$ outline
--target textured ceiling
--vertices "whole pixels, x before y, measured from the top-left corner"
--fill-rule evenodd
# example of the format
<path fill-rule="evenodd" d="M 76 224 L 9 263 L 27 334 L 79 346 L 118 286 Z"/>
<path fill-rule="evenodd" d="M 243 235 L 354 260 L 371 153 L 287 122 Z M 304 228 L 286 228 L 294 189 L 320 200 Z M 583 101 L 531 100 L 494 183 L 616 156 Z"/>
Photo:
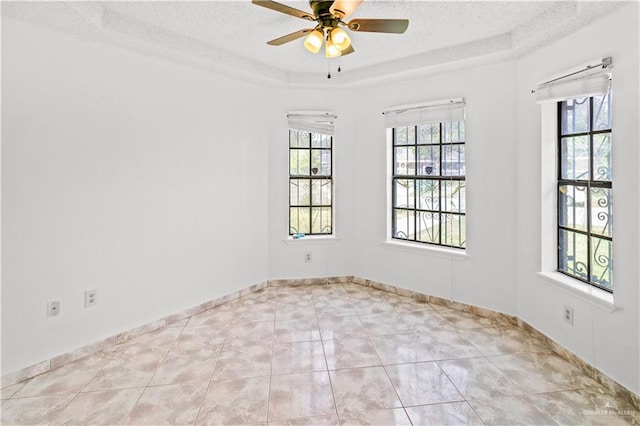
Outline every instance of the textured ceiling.
<path fill-rule="evenodd" d="M 313 23 L 251 4 L 250 0 L 234 1 L 195 1 L 87 2 L 2 2 L 2 15 L 95 41 L 111 44 L 195 67 L 275 84 L 340 86 L 363 84 L 420 73 L 441 71 L 448 68 L 518 57 L 577 29 L 589 22 L 620 7 L 622 3 L 583 1 L 392 1 L 366 0 L 350 18 L 407 18 L 411 21 L 405 34 L 351 33 L 355 53 L 340 59 L 327 60 L 322 54 L 311 54 L 305 50 L 300 39 L 279 47 L 265 45 L 266 41 L 305 28 L 313 27 Z M 302 10 L 311 11 L 307 2 L 278 0 L 283 3 Z M 328 81 L 325 76 L 329 67 L 335 77 Z M 339 75 L 335 73 L 338 63 L 343 70 Z"/>

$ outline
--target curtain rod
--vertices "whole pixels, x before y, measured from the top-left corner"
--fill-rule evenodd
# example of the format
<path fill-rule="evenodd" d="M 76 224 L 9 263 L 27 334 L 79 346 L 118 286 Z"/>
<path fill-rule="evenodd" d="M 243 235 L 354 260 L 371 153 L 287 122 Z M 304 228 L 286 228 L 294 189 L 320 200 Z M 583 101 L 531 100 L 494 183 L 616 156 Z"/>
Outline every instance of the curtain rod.
<path fill-rule="evenodd" d="M 612 65 L 612 57 L 606 57 L 602 59 L 601 63 L 594 65 L 587 65 L 586 68 L 582 69 L 551 80 L 545 82 L 538 85 L 538 88 L 542 87 L 548 84 L 564 79 L 572 76 L 601 66 L 604 70 Z M 532 90 L 532 93 L 535 93 L 535 90 Z"/>
<path fill-rule="evenodd" d="M 337 118 L 337 117 L 336 113 L 327 111 L 292 111 L 288 113 L 287 112 L 287 117 L 317 116 L 330 117 Z"/>
<path fill-rule="evenodd" d="M 383 111 L 382 114 L 385 115 L 389 113 L 398 113 L 405 112 L 411 110 L 417 109 L 432 108 L 436 108 L 445 106 L 449 106 L 461 104 L 465 104 L 464 98 L 456 98 L 445 101 L 437 101 L 433 103 L 421 104 L 413 104 L 404 106 L 400 106 L 392 107 L 391 109 Z"/>

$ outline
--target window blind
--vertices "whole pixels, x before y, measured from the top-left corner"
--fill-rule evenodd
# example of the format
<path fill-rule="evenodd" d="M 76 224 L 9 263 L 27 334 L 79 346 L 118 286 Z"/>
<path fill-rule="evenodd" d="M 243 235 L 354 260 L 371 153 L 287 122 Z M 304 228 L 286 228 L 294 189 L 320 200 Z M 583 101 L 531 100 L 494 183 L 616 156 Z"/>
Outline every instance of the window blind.
<path fill-rule="evenodd" d="M 337 117 L 333 112 L 291 112 L 287 115 L 289 128 L 295 130 L 324 134 L 333 136 L 335 124 Z"/>
<path fill-rule="evenodd" d="M 597 96 L 605 94 L 609 91 L 611 83 L 611 72 L 605 68 L 587 75 L 564 78 L 554 82 L 544 83 L 538 86 L 535 91 L 536 95 L 536 100 L 538 103 L 551 102 L 557 102 L 577 98 L 591 96 Z"/>

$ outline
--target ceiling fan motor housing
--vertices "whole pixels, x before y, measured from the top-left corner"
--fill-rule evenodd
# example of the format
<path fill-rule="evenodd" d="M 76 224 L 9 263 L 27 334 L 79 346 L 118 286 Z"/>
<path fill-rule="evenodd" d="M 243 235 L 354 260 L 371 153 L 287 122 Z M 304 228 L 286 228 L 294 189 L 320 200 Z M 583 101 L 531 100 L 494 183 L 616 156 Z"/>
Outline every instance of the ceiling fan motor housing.
<path fill-rule="evenodd" d="M 309 3 L 312 9 L 317 21 L 321 28 L 333 28 L 337 27 L 340 22 L 340 16 L 336 14 L 335 16 L 330 9 L 334 2 L 334 0 L 310 0 Z"/>
<path fill-rule="evenodd" d="M 309 2 L 310 6 L 313 11 L 315 16 L 319 18 L 325 16 L 331 16 L 330 9 L 335 0 L 310 0 Z"/>

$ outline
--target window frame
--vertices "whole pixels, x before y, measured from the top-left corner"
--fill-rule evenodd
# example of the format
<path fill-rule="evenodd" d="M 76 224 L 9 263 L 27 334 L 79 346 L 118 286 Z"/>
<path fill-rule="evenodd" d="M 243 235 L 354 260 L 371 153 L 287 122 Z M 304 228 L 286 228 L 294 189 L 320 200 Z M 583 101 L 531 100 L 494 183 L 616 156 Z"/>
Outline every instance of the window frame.
<path fill-rule="evenodd" d="M 334 135 L 310 130 L 305 130 L 294 128 L 288 128 L 288 147 L 287 151 L 288 157 L 289 178 L 288 213 L 288 235 L 295 238 L 298 235 L 321 237 L 324 236 L 334 236 L 335 223 L 334 210 L 335 187 L 334 180 Z M 329 208 L 330 215 L 331 219 L 329 232 L 313 232 L 313 208 Z M 309 185 L 309 204 L 292 204 L 292 182 L 296 180 L 300 181 L 308 179 Z M 330 202 L 327 204 L 313 204 L 313 180 L 320 182 L 328 180 L 331 186 L 330 195 Z M 292 174 L 291 165 L 292 152 L 307 151 L 309 156 L 309 174 Z M 314 151 L 329 151 L 330 160 L 329 163 L 330 174 L 314 174 L 312 164 Z M 309 208 L 309 221 L 308 226 L 309 232 L 298 232 L 301 230 L 293 230 L 292 225 L 292 209 L 304 209 Z M 291 146 L 291 137 L 292 132 L 304 133 L 308 134 L 309 141 L 307 147 Z M 313 136 L 314 134 L 320 137 L 329 137 L 329 147 L 313 147 Z M 322 152 L 319 157 L 322 159 Z"/>
<path fill-rule="evenodd" d="M 613 234 L 611 229 L 608 235 L 594 232 L 593 222 L 592 189 L 598 188 L 610 191 L 609 198 L 604 206 L 610 208 L 606 214 L 608 227 L 613 225 L 613 207 L 611 203 L 613 188 L 612 164 L 609 162 L 609 180 L 596 180 L 595 175 L 595 168 L 594 137 L 608 134 L 611 139 L 611 144 L 609 156 L 612 160 L 613 140 L 613 124 L 606 129 L 595 130 L 594 101 L 594 96 L 584 96 L 557 102 L 556 149 L 556 216 L 556 271 L 564 275 L 609 293 L 613 294 L 614 285 L 613 272 Z M 563 177 L 563 138 L 587 137 L 589 150 L 587 179 L 569 178 Z M 583 187 L 585 192 L 585 206 L 586 222 L 584 231 L 567 225 L 562 225 L 563 203 L 561 187 Z M 563 254 L 562 235 L 563 231 L 568 235 L 572 233 L 584 236 L 586 240 L 586 265 L 584 265 L 586 278 L 563 269 Z M 563 133 L 563 104 L 568 101 L 574 101 L 578 99 L 588 99 L 589 107 L 589 127 L 587 131 Z M 594 238 L 606 241 L 610 244 L 609 256 L 605 260 L 606 264 L 605 269 L 610 269 L 611 278 L 610 287 L 601 284 L 592 276 L 594 259 L 598 252 L 591 253 Z M 608 102 L 609 114 L 611 114 L 611 91 L 605 95 L 609 97 Z M 574 266 L 576 249 L 574 244 Z"/>
<path fill-rule="evenodd" d="M 406 126 L 396 126 L 390 128 L 391 142 L 391 160 L 390 223 L 390 232 L 391 240 L 414 243 L 428 247 L 439 247 L 456 250 L 466 251 L 466 126 L 465 119 L 449 121 L 444 120 L 427 122 Z M 454 182 L 464 182 L 464 196 L 463 200 L 464 208 L 459 207 L 458 211 L 451 211 L 443 208 L 443 184 Z M 439 151 L 438 166 L 438 175 L 426 175 L 418 174 L 419 147 L 438 147 Z M 446 161 L 445 148 L 457 146 L 464 146 L 464 173 L 446 175 L 442 174 L 443 166 Z M 438 181 L 438 197 L 437 208 L 428 209 L 420 208 L 418 201 L 419 195 L 418 184 L 424 181 Z M 438 233 L 437 242 L 418 239 L 418 222 L 420 214 L 438 215 Z M 416 149 L 413 157 L 415 174 L 396 174 L 396 148 L 411 148 Z M 458 237 L 464 235 L 464 239 L 460 245 L 451 244 L 444 240 L 443 233 L 447 234 L 446 227 L 448 220 L 442 220 L 448 215 L 459 217 L 458 226 L 464 221 L 464 234 L 459 230 Z M 397 193 L 396 181 L 405 180 L 412 181 L 414 186 L 413 197 L 413 207 L 396 207 Z M 398 237 L 396 211 L 413 212 L 413 228 L 415 232 L 413 238 Z M 465 137 L 458 141 L 444 141 L 444 131 L 445 123 L 462 123 Z M 426 126 L 438 124 L 438 143 L 419 143 L 419 129 Z M 403 128 L 413 128 L 414 143 L 396 144 L 396 129 Z M 452 150 L 452 152 L 461 152 Z"/>

